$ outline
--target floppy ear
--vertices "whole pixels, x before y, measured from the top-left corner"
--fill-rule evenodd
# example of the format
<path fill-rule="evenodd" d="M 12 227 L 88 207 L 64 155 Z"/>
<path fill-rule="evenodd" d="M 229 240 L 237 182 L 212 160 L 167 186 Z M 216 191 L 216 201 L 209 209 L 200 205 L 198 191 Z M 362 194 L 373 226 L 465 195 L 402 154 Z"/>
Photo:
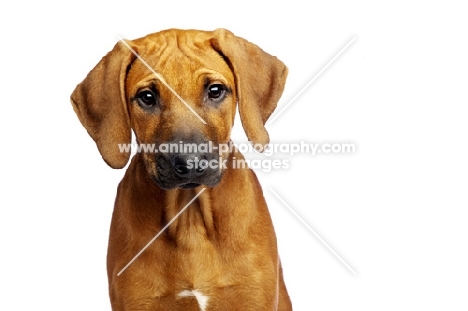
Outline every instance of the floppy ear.
<path fill-rule="evenodd" d="M 264 125 L 276 107 L 277 103 L 283 92 L 288 71 L 287 67 L 277 58 L 265 52 L 260 48 L 244 39 L 237 37 L 227 30 L 223 29 L 216 29 L 211 43 L 215 50 L 222 54 L 229 64 L 235 76 L 238 105 L 242 124 L 248 138 L 253 144 L 260 144 L 262 147 L 261 152 L 265 149 L 269 141 L 269 137 Z"/>
<path fill-rule="evenodd" d="M 130 144 L 131 140 L 131 131 L 125 93 L 125 83 L 127 68 L 135 58 L 130 50 L 125 46 L 119 42 L 115 46 L 88 74 L 86 78 L 77 86 L 71 96 L 71 102 L 76 113 L 79 119 L 90 135 L 94 140 L 105 162 L 113 168 L 123 168 L 127 163 L 131 152 L 120 152 L 118 144 Z"/>

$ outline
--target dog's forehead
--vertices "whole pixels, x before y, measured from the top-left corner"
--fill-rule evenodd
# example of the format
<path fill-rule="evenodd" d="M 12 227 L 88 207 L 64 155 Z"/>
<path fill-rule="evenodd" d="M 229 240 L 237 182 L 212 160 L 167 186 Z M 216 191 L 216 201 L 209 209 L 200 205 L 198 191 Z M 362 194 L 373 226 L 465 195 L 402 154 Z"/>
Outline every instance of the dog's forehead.
<path fill-rule="evenodd" d="M 150 66 L 155 70 L 161 72 L 170 72 L 172 73 L 183 70 L 195 71 L 201 68 L 205 68 L 216 72 L 225 73 L 230 71 L 229 67 L 222 56 L 212 46 L 211 41 L 213 34 L 212 32 L 195 30 L 185 30 L 171 29 L 160 32 L 154 33 L 133 41 L 139 54 L 145 61 Z"/>

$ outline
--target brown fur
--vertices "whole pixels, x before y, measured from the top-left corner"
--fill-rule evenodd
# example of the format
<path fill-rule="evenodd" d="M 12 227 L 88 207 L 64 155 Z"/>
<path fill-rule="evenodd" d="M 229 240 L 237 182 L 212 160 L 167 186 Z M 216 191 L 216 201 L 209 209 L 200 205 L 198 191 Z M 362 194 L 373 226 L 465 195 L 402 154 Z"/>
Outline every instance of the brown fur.
<path fill-rule="evenodd" d="M 153 153 L 139 153 L 134 156 L 118 189 L 110 232 L 108 255 L 108 272 L 110 295 L 113 310 L 200 310 L 195 297 L 177 297 L 182 290 L 197 290 L 209 298 L 206 310 L 292 310 L 282 275 L 273 225 L 258 181 L 252 169 L 232 169 L 232 158 L 243 159 L 242 155 L 236 151 L 221 155 L 228 163 L 217 186 L 208 188 L 118 277 L 117 273 L 205 186 L 188 189 L 176 188 L 163 190 L 152 179 L 159 174 Z M 160 143 L 170 141 L 177 137 L 189 141 L 194 133 L 218 144 L 229 142 L 237 101 L 244 130 L 251 141 L 265 146 L 269 140 L 264 124 L 275 108 L 283 89 L 287 74 L 284 64 L 255 45 L 222 28 L 212 32 L 189 30 L 168 30 L 127 42 L 185 100 L 207 122 L 206 126 L 179 101 L 127 47 L 119 43 L 109 52 L 77 87 L 71 97 L 73 106 L 81 122 L 95 141 L 104 160 L 113 168 L 122 168 L 128 163 L 129 153 L 119 153 L 118 144 L 130 143 L 132 129 L 139 143 Z M 135 93 L 151 84 L 158 89 L 161 103 L 159 110 L 150 113 L 135 103 Z M 232 90 L 218 107 L 207 105 L 203 96 L 207 80 L 222 83 Z"/>

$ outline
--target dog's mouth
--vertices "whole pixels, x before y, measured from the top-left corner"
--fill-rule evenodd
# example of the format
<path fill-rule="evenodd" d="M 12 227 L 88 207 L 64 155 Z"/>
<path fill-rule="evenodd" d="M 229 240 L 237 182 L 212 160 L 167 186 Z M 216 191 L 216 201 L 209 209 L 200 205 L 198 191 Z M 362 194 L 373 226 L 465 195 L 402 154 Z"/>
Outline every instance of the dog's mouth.
<path fill-rule="evenodd" d="M 216 166 L 209 166 L 216 159 L 217 154 L 209 154 L 193 155 L 189 154 L 159 154 L 156 159 L 152 159 L 146 163 L 152 164 L 150 168 L 156 164 L 156 170 L 148 170 L 153 179 L 159 187 L 166 190 L 175 189 L 192 189 L 203 185 L 203 186 L 212 188 L 219 184 L 224 171 Z M 206 162 L 204 166 L 201 165 L 202 161 Z M 151 160 L 156 162 L 153 165 Z"/>
<path fill-rule="evenodd" d="M 201 185 L 198 183 L 188 182 L 190 183 L 183 184 L 179 186 L 179 188 L 188 189 L 195 188 Z"/>
<path fill-rule="evenodd" d="M 170 170 L 158 170 L 158 174 L 152 177 L 153 181 L 161 188 L 167 190 L 178 188 L 181 189 L 192 189 L 201 186 L 210 187 L 215 187 L 220 181 L 222 177 L 223 173 L 221 172 L 215 172 L 213 171 L 206 175 L 191 179 L 190 178 L 184 179 L 178 177 Z"/>

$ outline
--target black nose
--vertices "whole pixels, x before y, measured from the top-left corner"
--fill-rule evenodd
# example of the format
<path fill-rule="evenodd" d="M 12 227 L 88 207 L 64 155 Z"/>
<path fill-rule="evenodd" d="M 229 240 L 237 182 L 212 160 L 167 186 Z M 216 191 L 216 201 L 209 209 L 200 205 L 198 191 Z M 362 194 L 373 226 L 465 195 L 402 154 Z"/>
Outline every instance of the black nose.
<path fill-rule="evenodd" d="M 176 154 L 171 157 L 171 163 L 174 170 L 177 175 L 181 177 L 195 177 L 203 175 L 205 171 L 208 166 L 208 163 L 206 155 L 194 154 Z"/>

